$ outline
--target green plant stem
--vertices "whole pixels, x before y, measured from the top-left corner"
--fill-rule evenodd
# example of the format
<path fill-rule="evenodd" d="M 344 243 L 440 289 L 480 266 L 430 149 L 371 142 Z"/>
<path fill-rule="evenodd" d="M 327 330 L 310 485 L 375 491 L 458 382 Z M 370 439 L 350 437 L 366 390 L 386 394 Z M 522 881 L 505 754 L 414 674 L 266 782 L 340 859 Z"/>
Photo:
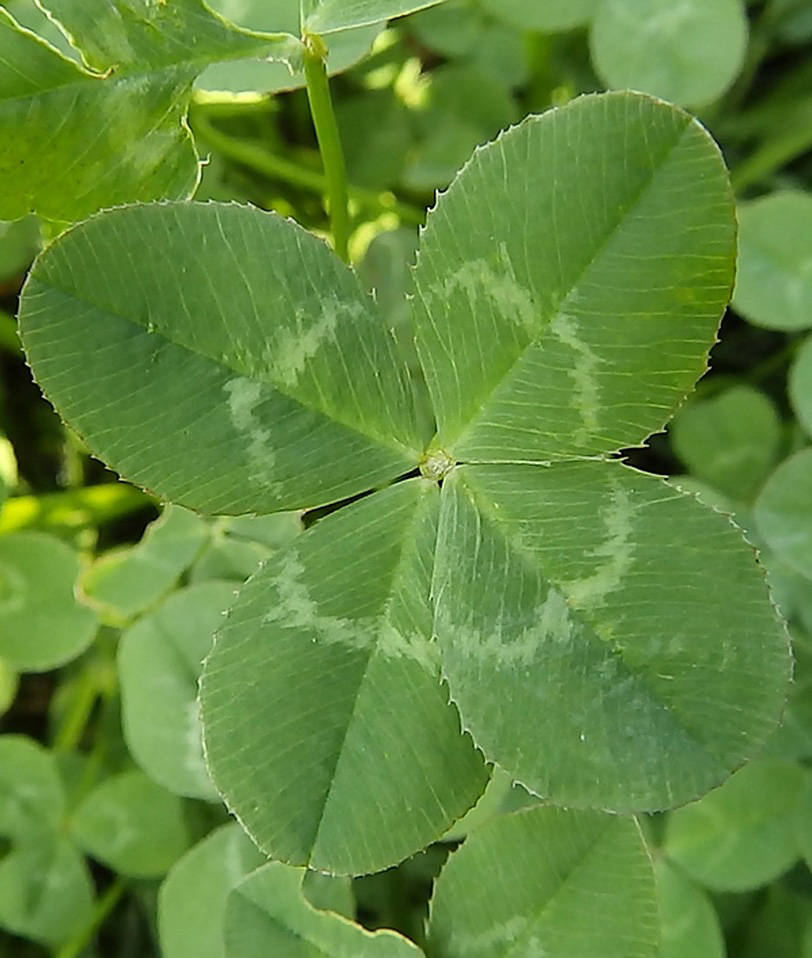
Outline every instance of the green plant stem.
<path fill-rule="evenodd" d="M 735 191 L 740 191 L 766 178 L 796 158 L 812 149 L 812 126 L 803 126 L 796 129 L 791 129 L 784 134 L 766 142 L 746 159 L 737 165 L 731 172 L 731 181 Z"/>
<path fill-rule="evenodd" d="M 334 247 L 336 252 L 346 263 L 349 259 L 348 242 L 350 229 L 346 170 L 339 132 L 330 94 L 326 63 L 327 50 L 319 35 L 305 35 L 304 69 L 309 103 L 321 154 L 327 183 L 327 194 Z"/>
<path fill-rule="evenodd" d="M 121 878 L 117 878 L 97 901 L 92 915 L 86 926 L 81 929 L 74 937 L 54 953 L 55 958 L 77 958 L 91 942 L 96 933 L 119 901 L 126 890 L 126 884 Z"/>
<path fill-rule="evenodd" d="M 196 107 L 191 117 L 196 131 L 215 151 L 228 159 L 255 170 L 264 175 L 322 195 L 328 191 L 327 179 L 323 173 L 305 168 L 299 164 L 273 154 L 261 146 L 232 136 L 221 131 L 214 126 L 202 110 Z M 425 216 L 421 209 L 398 200 L 391 194 L 377 192 L 349 185 L 347 189 L 349 197 L 360 204 L 377 212 L 394 212 L 402 221 L 415 225 L 423 224 Z"/>
<path fill-rule="evenodd" d="M 71 707 L 60 726 L 55 737 L 53 748 L 57 752 L 71 751 L 77 747 L 94 707 L 99 691 L 92 666 L 85 666 L 79 678 L 77 694 Z"/>

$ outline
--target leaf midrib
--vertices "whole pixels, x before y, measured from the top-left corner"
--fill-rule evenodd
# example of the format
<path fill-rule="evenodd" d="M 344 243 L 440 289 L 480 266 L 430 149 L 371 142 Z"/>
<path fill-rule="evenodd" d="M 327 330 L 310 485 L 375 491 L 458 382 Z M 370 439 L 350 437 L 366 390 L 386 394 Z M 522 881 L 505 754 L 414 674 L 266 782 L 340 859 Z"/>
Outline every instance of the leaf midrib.
<path fill-rule="evenodd" d="M 221 358 L 215 358 L 202 351 L 185 344 L 176 342 L 160 329 L 147 333 L 146 327 L 130 318 L 119 314 L 108 307 L 98 305 L 63 288 L 38 274 L 36 281 L 39 285 L 64 297 L 68 300 L 92 309 L 103 316 L 111 318 L 135 327 L 141 332 L 148 335 L 153 339 L 162 339 L 166 344 L 187 352 L 245 379 L 268 387 L 301 407 L 319 415 L 347 430 L 363 437 L 365 441 L 377 443 L 380 447 L 397 452 L 407 462 L 417 466 L 418 450 L 413 449 L 397 441 L 392 434 L 366 432 L 362 426 L 336 414 L 334 410 L 326 410 L 314 403 L 308 402 L 286 390 L 270 379 L 265 379 L 241 369 Z"/>
<path fill-rule="evenodd" d="M 560 592 L 567 600 L 568 609 L 573 618 L 584 626 L 584 634 L 588 642 L 598 642 L 601 648 L 609 647 L 627 672 L 646 692 L 652 702 L 663 709 L 678 730 L 712 760 L 715 767 L 720 767 L 720 760 L 698 736 L 696 731 L 686 727 L 672 705 L 660 696 L 656 689 L 652 687 L 646 675 L 627 662 L 622 652 L 613 645 L 602 639 L 586 610 L 573 608 L 565 587 L 549 576 L 540 559 L 528 549 L 517 537 L 506 532 L 498 514 L 484 492 L 471 485 L 460 471 L 460 481 L 473 506 L 524 563 L 531 572 L 542 577 L 543 581 Z"/>
<path fill-rule="evenodd" d="M 478 404 L 478 412 L 467 422 L 460 425 L 456 435 L 451 438 L 441 430 L 437 430 L 443 445 L 452 452 L 455 446 L 462 443 L 479 424 L 496 392 L 513 376 L 523 357 L 532 349 L 538 347 L 548 332 L 553 321 L 565 308 L 578 291 L 579 285 L 586 274 L 596 263 L 611 241 L 644 198 L 659 174 L 681 142 L 693 121 L 688 116 L 675 139 L 660 154 L 652 164 L 650 174 L 624 207 L 620 209 L 617 216 L 598 240 L 592 255 L 585 261 L 567 289 L 562 289 L 556 302 L 550 308 L 544 324 L 536 333 L 518 352 L 507 371 L 490 385 Z M 527 289 L 534 303 L 536 299 L 532 289 Z"/>

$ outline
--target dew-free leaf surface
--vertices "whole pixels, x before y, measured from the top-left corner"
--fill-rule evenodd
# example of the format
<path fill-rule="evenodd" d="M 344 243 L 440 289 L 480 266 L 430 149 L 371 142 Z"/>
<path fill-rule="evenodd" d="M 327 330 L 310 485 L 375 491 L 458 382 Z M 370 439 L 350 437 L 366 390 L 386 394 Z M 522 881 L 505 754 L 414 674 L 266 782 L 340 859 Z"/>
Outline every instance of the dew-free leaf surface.
<path fill-rule="evenodd" d="M 127 771 L 106 779 L 84 799 L 71 818 L 71 833 L 77 844 L 89 855 L 125 876 L 136 878 L 153 878 L 162 876 L 189 846 L 188 827 L 184 817 L 182 800 L 155 784 L 142 771 Z"/>
<path fill-rule="evenodd" d="M 20 329 L 42 388 L 90 447 L 123 475 L 173 501 L 210 514 L 269 512 L 315 506 L 349 496 L 410 471 L 417 463 L 423 442 L 417 430 L 411 387 L 393 339 L 381 323 L 359 281 L 319 239 L 279 216 L 236 205 L 161 204 L 123 208 L 91 219 L 63 236 L 41 257 L 28 282 Z"/>
<path fill-rule="evenodd" d="M 20 839 L 32 836 L 44 830 L 56 830 L 65 809 L 64 791 L 52 755 L 29 738 L 21 735 L 5 735 L 0 738 L 0 836 L 10 839 Z"/>
<path fill-rule="evenodd" d="M 733 304 L 737 311 L 755 325 L 771 329 L 792 331 L 812 326 L 812 312 L 809 305 L 812 300 L 812 195 L 797 190 L 777 192 L 739 205 L 739 258 Z"/>
<path fill-rule="evenodd" d="M 122 716 L 125 739 L 134 758 L 153 780 L 175 794 L 209 800 L 217 800 L 217 793 L 211 783 L 204 764 L 197 701 L 198 684 L 203 661 L 211 646 L 213 633 L 223 621 L 223 613 L 234 600 L 234 584 L 225 582 L 206 582 L 174 592 L 160 607 L 141 619 L 122 636 L 118 659 L 122 698 Z"/>
<path fill-rule="evenodd" d="M 748 23 L 742 0 L 679 0 L 603 0 L 597 8 L 590 36 L 592 59 L 598 73 L 609 86 L 641 90 L 674 102 L 694 107 L 705 105 L 719 97 L 732 84 L 742 67 L 747 47 Z"/>
<path fill-rule="evenodd" d="M 0 7 L 0 140 L 5 145 L 0 161 L 0 218 L 13 220 L 33 210 L 50 219 L 73 222 L 101 208 L 132 201 L 191 196 L 199 180 L 199 163 L 185 118 L 193 80 L 210 62 L 248 57 L 296 58 L 301 43 L 290 35 L 265 35 L 237 29 L 210 12 L 200 0 L 174 0 L 170 3 L 147 0 L 48 0 L 47 7 L 82 52 L 86 67 L 66 57 L 32 33 L 23 29 Z"/>
<path fill-rule="evenodd" d="M 483 7 L 494 16 L 519 29 L 552 32 L 568 30 L 587 24 L 598 10 L 601 0 L 545 0 L 541 3 L 536 0 L 483 0 Z"/>
<path fill-rule="evenodd" d="M 597 812 L 582 812 L 542 807 L 501 817 L 474 832 L 450 858 L 436 883 L 429 926 L 430 954 L 451 958 L 516 958 L 537 954 L 552 958 L 653 958 L 657 954 L 658 932 L 654 876 L 648 855 L 635 821 Z"/>
<path fill-rule="evenodd" d="M 664 859 L 660 858 L 655 865 L 655 870 L 661 927 L 661 943 L 658 958 L 725 958 L 726 953 L 724 939 L 717 914 L 712 903 L 702 888 L 695 884 L 681 872 L 674 868 Z"/>
<path fill-rule="evenodd" d="M 720 787 L 697 802 L 672 812 L 668 820 L 664 847 L 666 855 L 686 873 L 706 887 L 721 891 L 745 891 L 769 883 L 790 867 L 801 854 L 796 833 L 796 817 L 806 777 L 803 768 L 796 764 L 762 759 L 745 766 Z"/>
<path fill-rule="evenodd" d="M 564 805 L 633 810 L 665 808 L 694 798 L 720 782 L 755 751 L 778 722 L 789 673 L 788 641 L 769 604 L 764 577 L 730 521 L 663 482 L 614 462 L 584 461 L 552 464 L 458 466 L 445 481 L 432 592 L 437 597 L 435 624 L 444 673 L 463 722 L 485 754 L 538 795 Z"/>
<path fill-rule="evenodd" d="M 794 410 L 801 424 L 808 435 L 812 438 L 812 335 L 805 340 L 798 353 L 790 371 L 789 380 L 789 395 Z M 809 318 L 812 322 L 812 313 Z"/>
<path fill-rule="evenodd" d="M 754 512 L 757 529 L 762 538 L 781 559 L 808 579 L 812 579 L 812 448 L 806 448 L 787 459 L 773 472 L 757 499 Z"/>
<path fill-rule="evenodd" d="M 294 89 L 306 85 L 303 70 L 293 69 L 284 62 L 262 61 L 255 58 L 211 64 L 196 80 L 196 87 L 203 90 L 236 92 L 247 91 L 275 92 Z M 234 23 L 248 30 L 299 35 L 299 0 L 211 0 L 210 7 Z M 328 52 L 327 67 L 330 76 L 341 72 L 359 60 L 368 50 L 384 24 L 374 23 L 368 26 L 332 33 L 327 39 Z"/>
<path fill-rule="evenodd" d="M 272 862 L 255 871 L 232 891 L 227 901 L 225 924 L 226 958 L 263 958 L 275 954 L 298 958 L 416 958 L 422 953 L 418 947 L 397 933 L 387 930 L 372 932 L 334 913 L 319 911 L 306 900 L 301 887 L 306 871 L 277 862 Z"/>
<path fill-rule="evenodd" d="M 75 552 L 55 537 L 43 533 L 22 532 L 0 536 L 0 655 L 18 671 L 45 671 L 62 665 L 79 655 L 91 642 L 98 626 L 98 618 L 95 612 L 78 602 L 75 596 L 75 585 L 80 569 L 79 558 Z"/>
<path fill-rule="evenodd" d="M 748 386 L 736 386 L 712 398 L 691 403 L 679 412 L 670 428 L 670 433 L 674 450 L 693 475 L 738 501 L 749 502 L 758 491 L 777 459 L 782 439 L 781 421 L 774 403 L 761 391 Z"/>
<path fill-rule="evenodd" d="M 224 925 L 226 902 L 229 893 L 245 876 L 263 863 L 264 859 L 239 826 L 234 823 L 218 828 L 182 856 L 170 870 L 161 887 L 158 900 L 158 924 L 162 954 L 166 958 L 225 958 Z"/>
<path fill-rule="evenodd" d="M 208 527 L 201 518 L 180 507 L 168 505 L 158 520 L 151 525 L 137 545 L 105 554 L 84 572 L 80 580 L 80 588 L 88 603 L 117 618 L 125 621 L 152 606 L 176 584 L 181 575 L 191 564 L 208 538 Z"/>
<path fill-rule="evenodd" d="M 300 0 L 302 29 L 310 33 L 319 34 L 329 34 L 355 27 L 378 23 L 393 17 L 400 16 L 435 5 L 443 0 Z"/>
<path fill-rule="evenodd" d="M 552 460 L 601 453 L 636 444 L 661 426 L 702 373 L 730 290 L 734 252 L 732 201 L 719 151 L 701 127 L 682 112 L 646 97 L 627 93 L 583 97 L 560 109 L 529 119 L 475 154 L 428 217 L 415 274 L 417 294 L 413 303 L 419 351 L 438 421 L 437 445 L 456 458 L 469 461 Z"/>
<path fill-rule="evenodd" d="M 440 681 L 436 651 L 430 642 L 431 620 L 428 593 L 438 507 L 437 485 L 418 478 L 396 485 L 327 517 L 275 558 L 243 587 L 206 661 L 201 690 L 206 754 L 214 782 L 261 849 L 272 857 L 326 871 L 355 875 L 394 864 L 436 839 L 477 800 L 488 777 L 471 741 L 460 734 L 458 718 Z"/>

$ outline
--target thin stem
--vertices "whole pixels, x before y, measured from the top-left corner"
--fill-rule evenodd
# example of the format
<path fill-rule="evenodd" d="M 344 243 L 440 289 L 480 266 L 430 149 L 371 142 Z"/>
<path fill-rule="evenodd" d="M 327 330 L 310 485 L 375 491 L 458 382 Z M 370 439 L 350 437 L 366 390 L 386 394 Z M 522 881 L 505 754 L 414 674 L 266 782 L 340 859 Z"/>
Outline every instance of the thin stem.
<path fill-rule="evenodd" d="M 85 727 L 94 707 L 99 690 L 92 666 L 86 665 L 80 676 L 77 691 L 71 707 L 60 726 L 54 740 L 54 751 L 59 752 L 70 751 L 76 748 L 81 740 Z"/>
<path fill-rule="evenodd" d="M 297 163 L 271 153 L 263 147 L 229 135 L 216 128 L 201 109 L 197 108 L 192 112 L 192 122 L 196 132 L 213 150 L 225 157 L 264 175 L 319 194 L 324 195 L 328 189 L 327 179 L 323 173 L 305 168 Z M 377 212 L 394 212 L 402 221 L 419 226 L 424 220 L 424 213 L 421 209 L 398 200 L 390 193 L 379 193 L 375 191 L 348 185 L 348 195 L 354 201 Z"/>
<path fill-rule="evenodd" d="M 350 232 L 346 170 L 339 132 L 330 94 L 326 63 L 327 48 L 318 35 L 305 35 L 304 68 L 308 97 L 327 182 L 327 193 L 334 247 L 336 252 L 345 262 L 349 260 L 348 241 Z"/>
<path fill-rule="evenodd" d="M 731 171 L 731 181 L 735 190 L 739 192 L 753 184 L 765 179 L 798 157 L 812 150 L 812 126 L 791 130 L 779 137 L 768 141 Z"/>
<path fill-rule="evenodd" d="M 126 889 L 126 885 L 122 878 L 117 878 L 97 901 L 92 915 L 87 924 L 69 941 L 55 952 L 55 958 L 77 958 L 92 941 L 96 933 L 122 897 Z"/>

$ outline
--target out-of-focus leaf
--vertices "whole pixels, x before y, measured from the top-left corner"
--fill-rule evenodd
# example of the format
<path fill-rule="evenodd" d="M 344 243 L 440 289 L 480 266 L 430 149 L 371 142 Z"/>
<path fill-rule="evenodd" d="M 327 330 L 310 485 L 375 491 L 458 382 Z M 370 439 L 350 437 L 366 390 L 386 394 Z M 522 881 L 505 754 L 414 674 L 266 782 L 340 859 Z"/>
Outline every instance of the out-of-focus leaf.
<path fill-rule="evenodd" d="M 807 448 L 786 459 L 771 475 L 756 501 L 754 515 L 759 534 L 780 559 L 807 578 L 812 580 L 812 448 Z"/>
<path fill-rule="evenodd" d="M 0 655 L 18 671 L 45 671 L 63 665 L 83 652 L 91 642 L 98 626 L 98 618 L 95 612 L 78 602 L 74 593 L 76 580 L 80 570 L 79 558 L 74 551 L 53 536 L 30 531 L 0 536 Z"/>

